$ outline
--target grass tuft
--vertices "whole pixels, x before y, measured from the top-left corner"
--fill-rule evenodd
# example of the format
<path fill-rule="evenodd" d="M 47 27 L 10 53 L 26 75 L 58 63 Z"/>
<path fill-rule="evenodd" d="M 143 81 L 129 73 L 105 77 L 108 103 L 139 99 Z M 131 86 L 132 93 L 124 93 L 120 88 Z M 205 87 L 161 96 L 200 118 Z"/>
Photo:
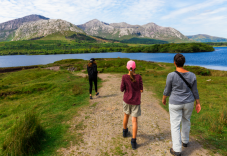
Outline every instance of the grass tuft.
<path fill-rule="evenodd" d="M 74 95 L 78 95 L 82 93 L 83 92 L 83 88 L 78 84 L 75 84 L 72 90 L 72 91 Z"/>
<path fill-rule="evenodd" d="M 10 134 L 5 140 L 3 144 L 3 154 L 6 155 L 10 155 L 14 156 L 19 155 L 32 155 L 35 153 L 39 152 L 41 148 L 41 144 L 42 140 L 45 135 L 45 132 L 40 123 L 36 115 L 32 112 L 25 114 L 25 116 L 23 119 L 19 120 L 15 127 L 12 130 Z"/>

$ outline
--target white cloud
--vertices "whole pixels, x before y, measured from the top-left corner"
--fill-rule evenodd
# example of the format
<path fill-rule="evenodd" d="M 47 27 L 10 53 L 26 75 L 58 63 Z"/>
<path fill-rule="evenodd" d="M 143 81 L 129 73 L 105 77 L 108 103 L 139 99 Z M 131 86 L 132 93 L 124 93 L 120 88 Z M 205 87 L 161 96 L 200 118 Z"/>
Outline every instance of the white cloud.
<path fill-rule="evenodd" d="M 153 22 L 161 26 L 173 27 L 186 35 L 191 35 L 204 33 L 210 35 L 225 37 L 227 38 L 227 32 L 226 28 L 227 24 L 227 0 L 186 0 L 132 0 L 83 0 L 34 0 L 30 1 L 24 0 L 0 0 L 0 23 L 33 14 L 37 14 L 54 19 L 62 19 L 70 22 L 74 24 L 82 24 L 93 19 L 98 19 L 105 22 L 110 23 L 126 22 L 130 24 L 137 24 L 142 25 L 151 22 Z"/>
<path fill-rule="evenodd" d="M 130 5 L 123 11 L 122 16 L 126 19 L 131 19 L 129 20 L 131 24 L 139 24 L 144 23 L 145 25 L 144 21 L 146 21 L 146 23 L 151 22 L 152 22 L 151 19 L 153 19 L 155 15 L 162 10 L 162 6 L 163 6 L 165 2 L 162 0 L 140 0 L 136 1 L 132 1 L 134 2 Z"/>
<path fill-rule="evenodd" d="M 224 3 L 222 2 L 227 2 L 227 0 L 208 0 L 210 1 L 206 1 L 195 5 L 193 5 L 179 9 L 180 10 L 176 10 L 167 15 L 163 16 L 162 19 L 168 19 L 175 18 L 180 15 L 182 15 L 188 13 L 193 13 L 195 11 L 200 11 L 202 9 L 213 6 L 219 4 Z"/>

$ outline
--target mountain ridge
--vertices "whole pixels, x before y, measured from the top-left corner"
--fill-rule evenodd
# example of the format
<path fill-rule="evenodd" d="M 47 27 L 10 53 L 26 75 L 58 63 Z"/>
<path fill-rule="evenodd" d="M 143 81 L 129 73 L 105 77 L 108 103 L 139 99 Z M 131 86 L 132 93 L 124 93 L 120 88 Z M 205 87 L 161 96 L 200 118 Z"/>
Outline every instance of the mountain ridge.
<path fill-rule="evenodd" d="M 52 34 L 57 33 L 59 33 L 63 35 L 67 35 L 64 33 L 69 32 L 80 33 L 84 34 L 84 31 L 79 28 L 75 25 L 71 23 L 64 20 L 58 19 L 51 19 L 47 20 L 41 20 L 29 22 L 25 23 L 18 28 L 15 33 L 15 38 L 14 36 L 13 41 L 22 40 L 28 40 L 34 38 L 41 37 L 41 36 L 45 37 Z"/>
<path fill-rule="evenodd" d="M 187 37 L 190 39 L 192 39 L 196 41 L 203 42 L 227 42 L 227 38 L 220 37 L 212 36 L 205 34 L 199 34 L 195 35 L 188 35 Z"/>
<path fill-rule="evenodd" d="M 177 30 L 173 28 L 169 27 L 163 27 L 151 22 L 144 25 L 131 25 L 125 22 L 117 23 L 111 23 L 109 24 L 95 19 L 82 24 L 77 26 L 83 30 L 89 35 L 103 37 L 110 39 L 120 39 L 120 40 L 126 37 L 131 38 L 136 36 L 139 37 L 146 37 L 154 39 L 163 40 L 172 40 L 170 39 L 189 41 L 189 39 Z"/>
<path fill-rule="evenodd" d="M 0 41 L 7 41 L 11 40 L 14 36 L 16 30 L 24 23 L 33 21 L 37 21 L 43 19 L 41 20 L 46 20 L 50 19 L 43 16 L 34 14 L 33 14 L 31 15 L 30 15 L 20 18 L 8 21 L 1 23 L 0 24 Z"/>

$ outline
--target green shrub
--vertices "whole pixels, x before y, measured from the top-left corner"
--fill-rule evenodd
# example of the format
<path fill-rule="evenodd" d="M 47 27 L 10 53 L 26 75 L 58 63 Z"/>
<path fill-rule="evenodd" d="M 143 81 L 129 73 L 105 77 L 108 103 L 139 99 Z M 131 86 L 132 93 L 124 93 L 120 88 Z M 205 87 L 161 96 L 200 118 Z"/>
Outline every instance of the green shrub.
<path fill-rule="evenodd" d="M 197 75 L 208 76 L 212 75 L 211 74 L 211 71 L 210 70 L 203 67 L 195 66 L 184 66 L 184 70 L 185 69 L 191 72 L 192 72 Z"/>
<path fill-rule="evenodd" d="M 27 155 L 32 155 L 35 153 L 36 153 L 41 150 L 41 144 L 42 140 L 45 135 L 45 131 L 44 130 L 40 124 L 39 120 L 33 112 L 29 113 L 27 113 L 24 118 L 18 121 L 16 125 L 12 130 L 10 134 L 5 140 L 3 144 L 3 154 L 6 155 L 16 156 Z"/>
<path fill-rule="evenodd" d="M 97 71 L 99 71 L 99 73 L 103 73 L 104 69 L 105 68 L 97 68 Z"/>

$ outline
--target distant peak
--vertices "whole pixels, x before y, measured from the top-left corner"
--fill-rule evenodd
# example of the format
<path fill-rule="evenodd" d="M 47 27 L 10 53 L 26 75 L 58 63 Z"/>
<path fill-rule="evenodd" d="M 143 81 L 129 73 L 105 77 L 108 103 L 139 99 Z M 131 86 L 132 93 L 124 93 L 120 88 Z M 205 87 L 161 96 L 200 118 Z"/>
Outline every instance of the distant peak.
<path fill-rule="evenodd" d="M 98 20 L 98 19 L 94 19 L 88 22 L 102 22 Z"/>
<path fill-rule="evenodd" d="M 44 16 L 35 14 L 30 14 L 32 15 L 29 15 L 21 18 L 35 17 L 37 17 L 41 19 L 50 19 L 45 17 Z"/>
<path fill-rule="evenodd" d="M 22 23 L 26 22 L 35 21 L 42 19 L 44 20 L 48 20 L 50 19 L 43 16 L 34 14 L 32 14 L 27 16 L 26 16 L 12 20 L 4 22 L 5 23 L 0 23 L 1 24 L 8 24 L 12 22 L 18 23 Z M 17 26 L 15 27 L 14 25 L 15 29 Z"/>
<path fill-rule="evenodd" d="M 144 25 L 158 25 L 155 23 L 151 22 L 146 24 Z"/>

